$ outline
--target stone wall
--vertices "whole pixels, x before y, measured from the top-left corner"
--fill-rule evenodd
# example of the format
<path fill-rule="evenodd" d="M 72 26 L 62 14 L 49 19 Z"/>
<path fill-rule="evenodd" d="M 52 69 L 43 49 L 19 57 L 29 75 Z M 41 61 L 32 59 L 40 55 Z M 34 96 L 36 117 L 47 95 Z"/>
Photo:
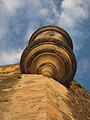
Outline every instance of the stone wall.
<path fill-rule="evenodd" d="M 0 67 L 0 120 L 90 120 L 90 95 L 83 87 L 73 80 L 70 88 L 67 88 L 62 85 L 58 82 L 50 78 L 42 76 L 43 75 L 27 74 L 22 74 L 21 76 L 19 69 L 19 65 L 12 65 L 8 66 Z"/>

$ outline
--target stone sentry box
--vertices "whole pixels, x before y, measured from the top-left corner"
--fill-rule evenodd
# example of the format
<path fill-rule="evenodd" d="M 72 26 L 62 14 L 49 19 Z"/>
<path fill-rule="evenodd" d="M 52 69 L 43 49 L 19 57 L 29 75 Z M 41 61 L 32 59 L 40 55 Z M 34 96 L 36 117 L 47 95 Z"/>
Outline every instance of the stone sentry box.
<path fill-rule="evenodd" d="M 33 33 L 26 48 L 24 50 L 21 57 L 20 64 L 21 73 L 26 74 L 41 74 L 45 76 L 50 77 L 58 81 L 62 84 L 66 85 L 66 86 L 70 84 L 70 83 L 73 79 L 74 76 L 76 72 L 77 64 L 75 56 L 73 52 L 73 44 L 71 39 L 67 32 L 60 28 L 55 26 L 45 26 L 41 28 L 40 28 Z"/>

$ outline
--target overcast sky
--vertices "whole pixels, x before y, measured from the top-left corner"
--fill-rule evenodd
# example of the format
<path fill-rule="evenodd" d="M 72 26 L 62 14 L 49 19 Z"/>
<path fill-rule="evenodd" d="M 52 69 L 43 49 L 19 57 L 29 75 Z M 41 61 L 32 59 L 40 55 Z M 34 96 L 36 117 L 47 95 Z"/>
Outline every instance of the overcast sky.
<path fill-rule="evenodd" d="M 90 0 L 0 0 L 0 65 L 5 65 L 10 64 L 19 63 L 20 57 L 23 50 L 26 46 L 31 35 L 35 30 L 42 26 L 47 25 L 55 25 L 60 27 L 66 30 L 72 38 L 74 46 L 74 52 L 76 56 L 78 64 L 78 67 L 75 79 L 89 91 L 90 91 Z"/>

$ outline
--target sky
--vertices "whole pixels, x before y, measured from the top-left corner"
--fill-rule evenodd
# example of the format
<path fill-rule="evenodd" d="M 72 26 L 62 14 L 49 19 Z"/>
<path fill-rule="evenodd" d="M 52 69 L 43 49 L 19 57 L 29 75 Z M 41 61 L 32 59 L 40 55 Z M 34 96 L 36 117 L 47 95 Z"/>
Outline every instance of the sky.
<path fill-rule="evenodd" d="M 58 26 L 62 28 L 68 32 L 72 39 L 74 48 L 74 52 L 77 60 L 77 71 L 75 77 L 76 81 L 86 88 L 89 92 L 90 90 L 90 41 L 90 0 L 0 0 L 0 66 L 4 65 L 11 64 L 19 63 L 22 52 L 27 45 L 30 37 L 33 32 L 40 27 L 47 25 L 53 25 Z"/>

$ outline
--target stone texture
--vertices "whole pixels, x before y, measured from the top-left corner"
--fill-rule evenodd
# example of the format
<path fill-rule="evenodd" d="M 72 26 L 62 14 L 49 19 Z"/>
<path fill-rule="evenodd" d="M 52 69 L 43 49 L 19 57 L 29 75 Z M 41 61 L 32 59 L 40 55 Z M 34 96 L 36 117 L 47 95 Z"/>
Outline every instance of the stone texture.
<path fill-rule="evenodd" d="M 70 83 L 73 79 L 75 75 L 77 67 L 77 63 L 73 50 L 73 44 L 71 39 L 67 32 L 65 31 L 61 28 L 56 26 L 51 26 L 51 25 L 49 26 L 45 26 L 38 29 L 33 33 L 29 40 L 29 42 L 25 49 L 24 50 L 21 56 L 20 63 L 20 69 L 22 74 L 41 74 L 45 76 L 50 77 L 58 81 L 62 84 L 66 86 L 68 85 L 68 87 Z"/>
<path fill-rule="evenodd" d="M 19 65 L 11 65 L 9 66 L 4 66 L 0 67 L 0 120 L 90 120 L 90 94 L 79 84 L 75 81 L 73 80 L 70 88 L 67 88 L 62 85 L 58 82 L 50 78 L 42 76 L 43 75 L 27 74 L 20 74 Z"/>

